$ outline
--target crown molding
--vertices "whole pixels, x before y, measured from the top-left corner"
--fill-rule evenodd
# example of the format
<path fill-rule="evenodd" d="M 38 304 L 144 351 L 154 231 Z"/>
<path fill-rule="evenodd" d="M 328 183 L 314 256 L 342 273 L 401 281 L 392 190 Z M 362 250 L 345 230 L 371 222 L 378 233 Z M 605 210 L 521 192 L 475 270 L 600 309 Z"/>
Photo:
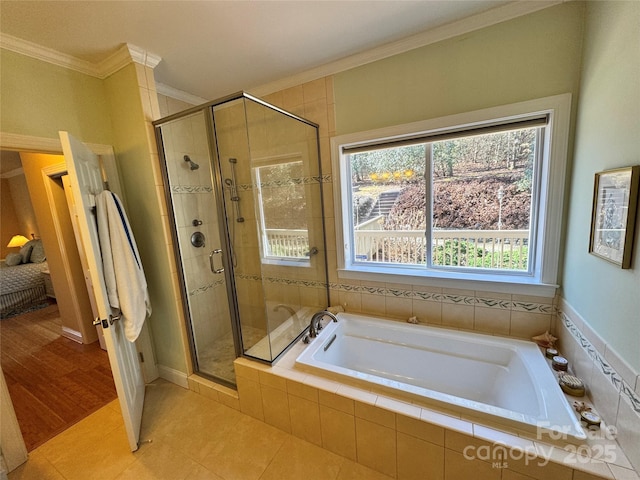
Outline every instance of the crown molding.
<path fill-rule="evenodd" d="M 160 57 L 134 45 L 128 44 L 123 44 L 113 53 L 99 63 L 92 63 L 67 54 L 62 53 L 44 46 L 6 34 L 0 32 L 0 47 L 23 55 L 101 79 L 105 79 L 130 63 L 134 62 L 154 69 L 162 61 Z"/>
<path fill-rule="evenodd" d="M 7 132 L 0 132 L 0 148 L 7 150 L 26 152 L 36 152 L 54 154 L 62 154 L 62 146 L 59 138 L 38 137 L 34 136 Z M 113 156 L 113 146 L 104 144 L 97 144 L 84 142 L 96 155 L 102 155 Z"/>
<path fill-rule="evenodd" d="M 100 74 L 100 78 L 105 79 L 127 65 L 132 62 L 140 64 L 153 69 L 160 63 L 161 57 L 146 51 L 141 48 L 131 44 L 122 44 L 118 50 L 98 64 L 97 68 Z"/>
<path fill-rule="evenodd" d="M 209 100 L 203 98 L 189 93 L 164 84 L 156 82 L 156 89 L 157 93 L 168 97 L 188 103 L 195 106 L 203 104 L 208 102 Z"/>
<path fill-rule="evenodd" d="M 248 89 L 253 94 L 257 96 L 263 96 L 324 77 L 332 75 L 373 62 L 464 34 L 468 33 L 560 4 L 567 0 L 544 0 L 540 1 L 520 0 L 479 14 L 446 24 L 399 40 L 316 67 L 282 79 Z"/>
<path fill-rule="evenodd" d="M 112 75 L 133 61 L 127 44 L 123 44 L 112 54 L 97 64 L 96 66 L 99 73 L 99 78 L 104 79 Z"/>
<path fill-rule="evenodd" d="M 61 143 L 59 139 L 55 138 L 39 137 L 7 132 L 0 132 L 0 148 L 18 151 L 31 151 L 51 153 L 57 154 L 62 152 Z"/>
<path fill-rule="evenodd" d="M 265 84 L 246 89 L 256 96 L 262 96 L 324 77 L 332 75 L 379 60 L 506 21 L 563 3 L 569 0 L 543 0 L 537 1 L 520 0 L 423 32 L 356 54 Z M 129 44 L 124 44 L 114 53 L 99 63 L 95 64 L 0 32 L 0 47 L 18 53 L 98 78 L 103 79 L 111 75 L 131 62 L 138 63 L 153 68 L 161 61 L 161 57 Z M 206 103 L 208 100 L 157 82 L 158 93 L 196 105 Z"/>
<path fill-rule="evenodd" d="M 134 45 L 130 44 L 126 44 L 129 51 L 129 54 L 134 63 L 138 63 L 147 67 L 154 68 L 159 64 L 162 59 L 160 56 L 154 54 Z"/>
<path fill-rule="evenodd" d="M 99 73 L 95 64 L 57 51 L 37 44 L 29 41 L 25 40 L 0 32 L 0 47 L 4 49 L 68 69 L 99 78 Z"/>

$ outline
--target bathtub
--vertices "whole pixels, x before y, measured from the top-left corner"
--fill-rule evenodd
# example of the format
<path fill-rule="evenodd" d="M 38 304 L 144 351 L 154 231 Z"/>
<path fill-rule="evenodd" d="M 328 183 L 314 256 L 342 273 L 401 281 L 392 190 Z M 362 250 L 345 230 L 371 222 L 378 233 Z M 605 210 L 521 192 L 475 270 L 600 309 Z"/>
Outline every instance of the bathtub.
<path fill-rule="evenodd" d="M 296 360 L 296 366 L 306 370 L 353 379 L 360 385 L 365 382 L 375 388 L 416 403 L 442 407 L 473 417 L 479 417 L 539 434 L 544 433 L 568 440 L 584 440 L 586 436 L 577 417 L 560 388 L 554 374 L 537 345 L 533 342 L 384 320 L 355 314 L 339 313 L 337 323 L 330 322 Z"/>

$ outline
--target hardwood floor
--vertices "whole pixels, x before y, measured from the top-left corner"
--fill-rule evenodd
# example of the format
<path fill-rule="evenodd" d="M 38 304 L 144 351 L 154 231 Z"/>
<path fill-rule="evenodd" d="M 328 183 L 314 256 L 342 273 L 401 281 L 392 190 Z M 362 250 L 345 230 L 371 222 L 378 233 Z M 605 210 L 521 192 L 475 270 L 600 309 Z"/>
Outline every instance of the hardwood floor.
<path fill-rule="evenodd" d="M 107 353 L 100 349 L 98 342 L 88 345 L 82 345 L 61 336 L 61 321 L 57 305 L 53 304 L 43 309 L 6 319 L 0 320 L 1 365 L 28 451 L 30 451 L 100 408 L 117 398 Z"/>

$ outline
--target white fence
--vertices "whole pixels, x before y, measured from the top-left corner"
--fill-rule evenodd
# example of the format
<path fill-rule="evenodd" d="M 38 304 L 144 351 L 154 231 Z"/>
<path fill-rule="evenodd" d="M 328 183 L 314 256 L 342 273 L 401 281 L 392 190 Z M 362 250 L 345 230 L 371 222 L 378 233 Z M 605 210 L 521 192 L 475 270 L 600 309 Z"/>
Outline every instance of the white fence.
<path fill-rule="evenodd" d="M 529 230 L 433 230 L 433 239 L 432 264 L 437 265 L 463 267 L 527 270 Z M 359 230 L 354 231 L 356 258 L 363 261 L 374 262 L 416 264 L 426 264 L 426 241 L 425 232 L 419 230 L 409 231 Z M 267 229 L 265 233 L 269 256 L 301 258 L 307 256 L 309 249 L 308 231 L 304 229 Z"/>
<path fill-rule="evenodd" d="M 309 249 L 308 231 L 305 229 L 266 229 L 265 233 L 268 246 L 269 256 L 284 257 L 291 257 L 298 258 L 307 256 Z"/>
<path fill-rule="evenodd" d="M 433 241 L 432 264 L 437 265 L 526 270 L 528 257 L 528 246 L 529 230 L 433 230 Z M 355 230 L 355 244 L 356 258 L 363 261 L 393 263 L 418 264 L 426 264 L 426 237 L 424 231 Z"/>

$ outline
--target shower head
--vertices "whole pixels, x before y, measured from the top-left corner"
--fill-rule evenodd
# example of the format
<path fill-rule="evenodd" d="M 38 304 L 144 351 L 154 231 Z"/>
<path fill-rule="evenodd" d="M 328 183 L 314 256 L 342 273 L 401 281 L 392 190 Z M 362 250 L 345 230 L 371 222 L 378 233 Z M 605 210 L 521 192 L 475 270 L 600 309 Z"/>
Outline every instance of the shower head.
<path fill-rule="evenodd" d="M 199 168 L 199 164 L 196 163 L 192 161 L 188 155 L 184 155 L 183 160 L 184 158 L 184 161 L 189 163 L 190 169 L 191 171 L 196 170 Z"/>
<path fill-rule="evenodd" d="M 228 178 L 224 180 L 224 183 L 228 186 L 232 187 L 233 186 L 233 182 L 232 179 Z"/>
<path fill-rule="evenodd" d="M 237 163 L 237 159 L 232 157 L 233 158 L 229 158 L 229 162 L 235 164 Z"/>

